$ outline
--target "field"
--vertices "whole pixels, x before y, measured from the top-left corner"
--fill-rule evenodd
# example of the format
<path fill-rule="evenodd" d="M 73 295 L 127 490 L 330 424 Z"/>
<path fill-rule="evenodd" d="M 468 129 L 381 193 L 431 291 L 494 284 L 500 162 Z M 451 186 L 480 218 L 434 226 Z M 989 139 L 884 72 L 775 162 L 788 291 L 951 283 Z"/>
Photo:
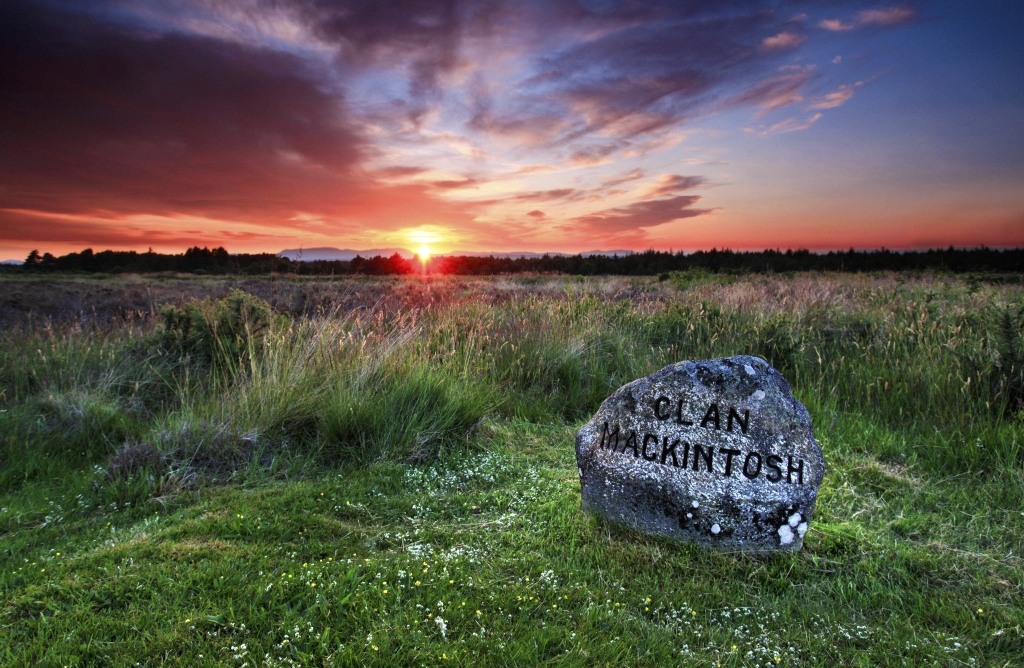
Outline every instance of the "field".
<path fill-rule="evenodd" d="M 809 273 L 736 278 L 692 272 L 654 278 L 497 277 L 473 278 L 218 279 L 206 277 L 2 278 L 0 312 L 0 664 L 13 666 L 172 665 L 278 666 L 419 665 L 692 666 L 1024 666 L 1024 289 L 1019 276 L 1000 282 L 931 275 Z M 612 390 L 672 362 L 734 354 L 761 355 L 782 372 L 810 411 L 828 467 L 803 551 L 779 556 L 718 553 L 639 535 L 600 522 L 581 511 L 573 435 Z"/>

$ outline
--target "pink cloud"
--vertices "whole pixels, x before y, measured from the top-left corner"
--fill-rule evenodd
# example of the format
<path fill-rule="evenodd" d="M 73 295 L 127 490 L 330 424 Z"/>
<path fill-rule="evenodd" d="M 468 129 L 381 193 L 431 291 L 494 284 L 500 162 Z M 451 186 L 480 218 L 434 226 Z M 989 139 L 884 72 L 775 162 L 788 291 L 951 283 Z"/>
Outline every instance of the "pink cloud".
<path fill-rule="evenodd" d="M 789 32 L 784 31 L 770 37 L 765 38 L 761 43 L 764 48 L 771 50 L 777 50 L 797 47 L 805 41 L 806 37 Z"/>
<path fill-rule="evenodd" d="M 823 116 L 820 112 L 813 115 L 802 122 L 793 117 L 791 117 L 770 127 L 761 134 L 765 136 L 773 135 L 805 130 L 809 128 Z"/>
<path fill-rule="evenodd" d="M 853 24 L 845 23 L 838 19 L 826 19 L 819 22 L 818 26 L 824 29 L 835 32 L 852 30 L 855 26 Z"/>
<path fill-rule="evenodd" d="M 906 22 L 915 16 L 915 12 L 909 9 L 901 7 L 889 7 L 891 8 L 867 10 L 863 11 L 858 14 L 858 22 L 862 25 L 895 25 Z"/>
<path fill-rule="evenodd" d="M 607 209 L 570 219 L 587 230 L 607 232 L 622 232 L 657 226 L 677 220 L 694 217 L 710 213 L 711 209 L 694 209 L 690 207 L 702 198 L 698 196 L 676 196 L 665 199 L 637 202 L 625 206 Z M 566 226 L 570 232 L 578 228 Z"/>
<path fill-rule="evenodd" d="M 820 100 L 806 107 L 811 110 L 820 110 L 837 108 L 845 103 L 854 96 L 854 87 L 844 85 L 837 90 L 828 94 Z"/>
<path fill-rule="evenodd" d="M 652 188 L 645 196 L 648 197 L 657 197 L 674 194 L 678 192 L 694 188 L 706 183 L 706 179 L 701 176 L 688 176 L 673 174 L 665 174 L 660 177 L 657 184 L 654 184 Z"/>
<path fill-rule="evenodd" d="M 737 97 L 736 102 L 741 103 L 752 103 L 760 107 L 757 117 L 762 117 L 776 109 L 793 104 L 803 102 L 804 98 L 801 94 L 812 73 L 812 68 L 797 67 L 796 71 L 762 80 L 749 90 Z"/>

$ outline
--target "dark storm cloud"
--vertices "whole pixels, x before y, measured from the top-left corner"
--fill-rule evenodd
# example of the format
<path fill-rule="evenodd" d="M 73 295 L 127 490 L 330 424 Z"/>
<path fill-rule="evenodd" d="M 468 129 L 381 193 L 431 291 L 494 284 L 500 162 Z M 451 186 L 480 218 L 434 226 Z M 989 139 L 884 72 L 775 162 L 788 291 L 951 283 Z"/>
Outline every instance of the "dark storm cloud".
<path fill-rule="evenodd" d="M 417 123 L 427 104 L 440 94 L 438 76 L 458 66 L 461 43 L 465 35 L 486 24 L 497 3 L 485 2 L 461 2 L 457 0 L 364 0 L 352 2 L 340 2 L 328 0 L 270 0 L 268 4 L 286 7 L 297 14 L 318 38 L 338 46 L 341 61 L 350 65 L 375 65 L 408 70 L 408 98 L 411 105 L 404 111 Z"/>
<path fill-rule="evenodd" d="M 15 2 L 0 7 L 0 90 L 4 91 L 0 105 L 0 174 L 7 189 L 2 196 L 6 207 L 52 206 L 51 194 L 61 192 L 65 203 L 103 207 L 111 199 L 162 211 L 179 207 L 245 210 L 253 199 L 281 206 L 294 188 L 318 190 L 333 175 L 345 172 L 360 160 L 363 143 L 348 127 L 338 102 L 304 74 L 304 64 L 295 57 L 194 36 L 160 35 L 97 24 L 93 19 Z"/>
<path fill-rule="evenodd" d="M 426 186 L 384 188 L 351 172 L 363 161 L 369 146 L 354 128 L 344 103 L 300 57 L 196 35 L 156 32 L 126 25 L 106 25 L 91 17 L 18 1 L 0 4 L 0 209 L 180 213 L 241 219 L 284 226 L 299 211 L 354 219 L 371 216 L 385 229 L 399 224 L 401 204 L 442 212 L 465 221 L 466 215 L 426 195 Z"/>
<path fill-rule="evenodd" d="M 678 196 L 659 200 L 636 202 L 625 206 L 608 209 L 571 219 L 578 225 L 567 226 L 568 229 L 579 230 L 584 227 L 587 231 L 606 232 L 621 232 L 653 227 L 677 220 L 699 216 L 709 213 L 711 209 L 694 209 L 690 207 L 702 198 L 698 196 Z"/>

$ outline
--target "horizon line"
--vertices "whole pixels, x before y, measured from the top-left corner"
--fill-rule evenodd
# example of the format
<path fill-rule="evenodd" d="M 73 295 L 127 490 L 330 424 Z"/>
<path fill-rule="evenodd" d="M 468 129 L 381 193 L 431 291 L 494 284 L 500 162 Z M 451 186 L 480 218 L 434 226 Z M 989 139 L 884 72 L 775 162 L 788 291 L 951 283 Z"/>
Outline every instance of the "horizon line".
<path fill-rule="evenodd" d="M 994 251 L 999 252 L 1024 250 L 1024 246 L 988 246 L 983 244 L 975 246 L 958 246 L 951 244 L 945 247 L 936 246 L 905 248 L 890 248 L 883 246 L 867 248 L 848 247 L 813 250 L 806 248 L 780 248 L 744 249 L 738 250 L 727 247 L 719 247 L 673 250 L 660 250 L 651 248 L 643 250 L 616 249 L 606 250 L 596 249 L 576 252 L 547 250 L 543 251 L 477 251 L 460 249 L 456 251 L 430 253 L 428 257 L 505 257 L 512 259 L 528 255 L 543 256 L 564 256 L 597 255 L 607 257 L 653 253 L 692 255 L 698 253 L 722 252 L 737 253 L 789 253 L 804 252 L 816 255 L 826 255 L 832 253 L 916 253 L 962 251 Z M 232 256 L 257 255 L 271 255 L 292 261 L 335 261 L 346 262 L 352 260 L 292 260 L 281 253 L 320 250 L 331 250 L 353 252 L 365 259 L 380 256 L 380 251 L 404 251 L 413 257 L 420 257 L 419 253 L 403 247 L 356 249 L 319 246 L 306 249 L 284 249 L 280 251 L 232 252 L 221 246 L 205 246 L 193 245 L 178 253 L 153 251 L 151 247 L 146 251 L 131 249 L 121 250 L 108 248 L 97 252 L 90 247 L 53 257 L 63 257 L 88 251 L 94 254 L 105 253 L 135 253 L 141 255 L 183 255 L 190 250 L 197 249 L 210 252 L 222 249 Z M 25 263 L 24 259 L 12 258 L 0 259 L 0 264 Z M 32 249 L 41 256 L 48 252 Z M 360 255 L 374 252 L 378 255 Z"/>

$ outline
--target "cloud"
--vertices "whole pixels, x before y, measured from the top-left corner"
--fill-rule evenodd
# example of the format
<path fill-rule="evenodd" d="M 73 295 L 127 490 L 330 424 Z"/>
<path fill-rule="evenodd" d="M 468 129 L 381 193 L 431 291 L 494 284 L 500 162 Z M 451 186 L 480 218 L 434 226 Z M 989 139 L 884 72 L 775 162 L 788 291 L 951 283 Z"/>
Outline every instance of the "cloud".
<path fill-rule="evenodd" d="M 838 19 L 827 19 L 819 22 L 818 26 L 824 29 L 835 32 L 854 30 L 855 25 L 848 23 L 846 23 Z"/>
<path fill-rule="evenodd" d="M 800 66 L 786 74 L 773 76 L 759 82 L 735 98 L 735 103 L 746 104 L 754 104 L 761 108 L 756 117 L 762 117 L 774 110 L 786 106 L 803 102 L 802 92 L 814 72 L 813 68 Z"/>
<path fill-rule="evenodd" d="M 837 55 L 831 62 L 836 65 L 840 64 L 842 60 L 842 59 L 841 55 Z"/>
<path fill-rule="evenodd" d="M 813 110 L 820 110 L 836 108 L 842 105 L 854 96 L 855 88 L 852 86 L 848 86 L 844 85 L 835 91 L 826 95 L 821 99 L 809 105 L 806 109 Z"/>
<path fill-rule="evenodd" d="M 823 29 L 834 32 L 850 31 L 858 27 L 874 25 L 881 26 L 891 26 L 907 22 L 915 17 L 916 13 L 908 8 L 895 6 L 887 8 L 862 10 L 858 14 L 854 23 L 845 22 L 839 19 L 825 19 L 819 22 L 818 26 Z"/>
<path fill-rule="evenodd" d="M 574 231 L 579 229 L 605 232 L 619 232 L 654 227 L 677 220 L 694 217 L 710 213 L 711 209 L 694 209 L 690 207 L 702 198 L 698 196 L 677 196 L 671 198 L 633 203 L 625 206 L 607 209 L 571 219 L 576 225 L 566 227 Z"/>
<path fill-rule="evenodd" d="M 527 213 L 526 215 L 536 219 L 545 218 L 546 214 L 542 211 L 538 210 L 534 210 Z"/>
<path fill-rule="evenodd" d="M 592 167 L 612 163 L 610 155 L 620 149 L 622 145 L 616 144 L 593 145 L 580 148 L 572 152 L 567 159 L 567 163 L 573 166 L 580 167 Z"/>
<path fill-rule="evenodd" d="M 784 31 L 770 37 L 764 38 L 761 43 L 764 48 L 772 50 L 795 48 L 805 41 L 807 37 L 793 33 Z"/>
<path fill-rule="evenodd" d="M 287 54 L 253 50 L 200 37 L 176 35 L 158 36 L 97 24 L 88 18 L 56 13 L 15 3 L 4 7 L 0 40 L 0 85 L 7 101 L 0 109 L 0 126 L 5 128 L 0 170 L 8 187 L 4 200 L 19 199 L 19 206 L 52 203 L 57 192 L 62 203 L 105 195 L 93 204 L 108 206 L 118 203 L 143 207 L 247 210 L 249 201 L 281 200 L 292 187 L 307 191 L 351 169 L 363 157 L 364 141 L 339 113 L 338 100 L 324 93 L 318 82 L 305 74 L 303 62 Z"/>
<path fill-rule="evenodd" d="M 786 23 L 768 8 L 772 5 L 754 0 L 728 9 L 714 2 L 676 3 L 626 3 L 593 13 L 571 2 L 526 3 L 515 10 L 510 31 L 528 25 L 532 41 L 549 47 L 538 51 L 527 69 L 529 76 L 487 88 L 479 101 L 473 119 L 475 129 L 500 136 L 521 136 L 532 146 L 573 145 L 568 158 L 578 166 L 602 164 L 630 138 L 658 133 L 711 107 L 731 87 L 744 87 L 773 64 L 776 52 L 797 45 L 802 38 L 781 30 L 763 46 L 765 33 Z M 595 136 L 606 140 L 595 145 Z M 511 86 L 516 95 L 507 95 Z"/>
<path fill-rule="evenodd" d="M 427 171 L 427 168 L 419 166 L 412 166 L 396 165 L 383 168 L 376 171 L 377 175 L 384 178 L 405 178 L 419 175 Z"/>
<path fill-rule="evenodd" d="M 599 190 L 610 188 L 629 182 L 635 181 L 644 178 L 645 172 L 639 168 L 635 168 L 618 176 L 603 181 L 599 187 Z"/>
<path fill-rule="evenodd" d="M 464 178 L 462 179 L 438 180 L 427 182 L 431 187 L 443 190 L 450 190 L 455 189 L 475 187 L 485 182 L 483 180 L 475 178 Z"/>
<path fill-rule="evenodd" d="M 484 200 L 476 200 L 474 204 L 482 206 L 489 206 L 497 204 L 507 204 L 564 201 L 575 201 L 583 199 L 587 195 L 588 191 L 575 188 L 560 188 L 548 190 L 520 192 L 512 195 Z"/>
<path fill-rule="evenodd" d="M 767 136 L 805 130 L 809 128 L 824 116 L 819 112 L 802 121 L 800 121 L 792 117 L 771 126 L 762 132 L 762 135 Z"/>
<path fill-rule="evenodd" d="M 660 177 L 657 184 L 643 196 L 648 197 L 658 197 L 672 194 L 697 187 L 706 183 L 706 179 L 701 176 L 687 176 L 672 174 L 667 174 Z"/>
<path fill-rule="evenodd" d="M 858 14 L 858 23 L 861 25 L 878 25 L 887 26 L 900 24 L 909 21 L 915 17 L 915 12 L 904 7 L 889 7 L 891 8 L 864 10 Z"/>
<path fill-rule="evenodd" d="M 340 94 L 331 92 L 330 82 L 297 55 L 199 36 L 176 33 L 161 34 L 122 25 L 106 25 L 89 16 L 59 12 L 28 3 L 13 2 L 0 5 L 0 86 L 5 93 L 0 112 L 0 179 L 4 184 L 0 207 L 61 212 L 106 211 L 116 213 L 180 214 L 289 227 L 296 211 L 311 210 L 343 231 L 367 219 L 384 228 L 403 224 L 410 217 L 444 216 L 468 222 L 472 214 L 430 196 L 423 185 L 392 186 L 370 180 L 359 168 L 374 150 Z M 384 176 L 410 175 L 417 168 L 402 166 Z"/>
<path fill-rule="evenodd" d="M 389 0 L 385 2 L 337 2 L 330 0 L 262 0 L 259 4 L 265 8 L 280 9 L 295 17 L 315 38 L 336 48 L 338 60 L 348 66 L 377 68 L 391 70 L 393 76 L 400 73 L 406 78 L 405 103 L 399 111 L 415 124 L 419 123 L 431 104 L 443 94 L 443 77 L 465 65 L 461 48 L 466 38 L 489 31 L 501 3 L 492 1 L 462 2 L 451 0 Z"/>
<path fill-rule="evenodd" d="M 769 0 L 591 3 L 574 0 L 396 0 L 384 4 L 351 0 L 158 0 L 67 2 L 60 0 L 9 0 L 0 4 L 0 209 L 48 213 L 36 225 L 76 239 L 69 226 L 79 225 L 92 239 L 119 238 L 113 228 L 139 216 L 163 220 L 170 238 L 185 239 L 186 221 L 220 221 L 187 225 L 199 235 L 264 234 L 368 235 L 443 222 L 455 235 L 493 234 L 501 214 L 489 208 L 511 205 L 514 212 L 556 202 L 561 218 L 614 227 L 663 215 L 693 216 L 700 211 L 670 195 L 698 185 L 694 177 L 667 174 L 649 190 L 620 187 L 647 175 L 640 167 L 616 176 L 584 171 L 622 158 L 639 159 L 683 141 L 682 124 L 741 105 L 755 105 L 759 114 L 806 101 L 817 72 L 802 65 L 781 66 L 804 41 L 802 20 L 790 19 L 804 3 Z M 618 193 L 628 203 L 574 219 L 585 203 Z M 861 13 L 864 24 L 886 25 L 904 20 L 895 8 Z M 508 237 L 554 225 L 515 213 Z M 507 196 L 487 192 L 495 180 L 522 177 L 523 192 Z M 781 132 L 814 122 L 790 119 L 764 131 Z M 848 15 L 872 5 L 852 0 Z M 473 187 L 489 199 L 469 200 Z M 829 95 L 812 105 L 832 104 Z"/>
<path fill-rule="evenodd" d="M 193 217 L 129 215 L 125 216 L 66 214 L 24 209 L 0 209 L 0 239 L 13 242 L 77 244 L 81 247 L 94 246 L 125 248 L 152 246 L 159 247 L 183 248 L 194 244 L 197 234 L 202 234 L 207 244 L 221 244 L 228 245 L 241 239 L 285 242 L 287 237 L 272 230 L 249 227 L 234 229 L 221 221 Z"/>

